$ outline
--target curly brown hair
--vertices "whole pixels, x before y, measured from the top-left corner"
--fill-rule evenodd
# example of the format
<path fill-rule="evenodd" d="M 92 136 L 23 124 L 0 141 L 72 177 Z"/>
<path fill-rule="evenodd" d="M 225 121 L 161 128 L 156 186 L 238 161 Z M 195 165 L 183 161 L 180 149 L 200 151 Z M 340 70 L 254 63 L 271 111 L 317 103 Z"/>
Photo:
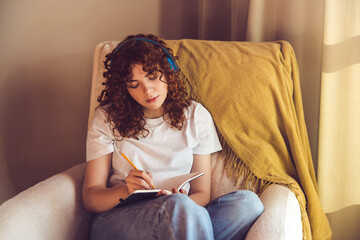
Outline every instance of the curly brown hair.
<path fill-rule="evenodd" d="M 181 130 L 185 119 L 184 110 L 191 104 L 184 83 L 180 77 L 180 69 L 174 69 L 167 59 L 170 54 L 173 59 L 177 59 L 173 54 L 172 50 L 168 48 L 165 42 L 153 35 L 138 34 L 129 36 L 122 42 L 111 53 L 107 54 L 104 63 L 105 71 L 103 75 L 106 80 L 102 83 L 105 87 L 98 98 L 99 107 L 104 106 L 107 118 L 106 122 L 110 122 L 114 136 L 124 138 L 133 138 L 138 139 L 141 134 L 144 138 L 149 134 L 149 130 L 145 129 L 144 108 L 134 100 L 127 91 L 127 83 L 129 83 L 132 77 L 132 70 L 135 64 L 142 64 L 144 72 L 153 73 L 159 72 L 164 75 L 167 83 L 168 91 L 167 96 L 162 106 L 164 111 L 163 119 L 171 126 Z M 137 38 L 142 38 L 150 40 L 159 44 L 159 45 L 146 41 L 130 41 Z M 166 54 L 165 48 L 168 52 Z"/>

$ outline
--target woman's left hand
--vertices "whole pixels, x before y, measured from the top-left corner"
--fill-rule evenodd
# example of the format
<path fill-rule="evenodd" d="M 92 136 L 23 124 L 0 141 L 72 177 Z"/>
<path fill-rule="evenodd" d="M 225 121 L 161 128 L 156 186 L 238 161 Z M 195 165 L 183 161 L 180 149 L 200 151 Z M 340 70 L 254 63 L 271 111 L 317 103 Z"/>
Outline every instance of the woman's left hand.
<path fill-rule="evenodd" d="M 176 188 L 172 188 L 172 192 L 166 191 L 168 190 L 163 190 L 162 188 L 162 190 L 158 192 L 157 197 L 162 196 L 168 195 L 180 193 L 178 194 L 186 194 L 187 196 L 187 191 L 183 189 L 177 190 Z"/>

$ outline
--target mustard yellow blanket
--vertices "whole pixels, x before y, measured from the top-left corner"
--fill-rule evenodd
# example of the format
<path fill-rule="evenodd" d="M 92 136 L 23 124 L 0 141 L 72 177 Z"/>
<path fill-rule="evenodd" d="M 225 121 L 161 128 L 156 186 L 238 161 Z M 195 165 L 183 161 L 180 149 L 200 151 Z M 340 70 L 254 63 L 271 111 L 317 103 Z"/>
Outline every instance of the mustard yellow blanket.
<path fill-rule="evenodd" d="M 296 196 L 300 204 L 304 239 L 331 239 L 331 232 L 327 218 L 323 211 L 318 197 L 316 181 L 303 112 L 301 93 L 297 62 L 292 48 L 289 43 L 282 41 L 267 43 L 205 41 L 201 40 L 172 40 L 167 42 L 169 46 L 179 58 L 179 64 L 188 82 L 192 96 L 203 104 L 211 113 L 220 135 L 223 145 L 229 156 L 226 161 L 226 169 L 236 180 L 243 171 L 250 173 L 248 181 L 259 185 L 261 191 L 270 184 L 276 183 L 289 187 Z"/>

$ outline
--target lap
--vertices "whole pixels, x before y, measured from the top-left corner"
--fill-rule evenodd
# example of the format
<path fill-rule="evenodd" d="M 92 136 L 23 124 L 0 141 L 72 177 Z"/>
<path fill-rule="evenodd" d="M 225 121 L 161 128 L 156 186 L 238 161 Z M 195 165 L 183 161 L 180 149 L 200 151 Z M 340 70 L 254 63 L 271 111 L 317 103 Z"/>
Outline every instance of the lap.
<path fill-rule="evenodd" d="M 201 234 L 206 234 L 206 232 L 212 232 L 212 228 L 210 218 L 205 208 L 198 205 L 185 195 L 181 194 L 172 194 L 174 195 L 164 196 L 151 200 L 143 201 L 119 208 L 115 208 L 103 213 L 96 215 L 93 221 L 91 229 L 91 239 L 120 239 L 144 239 L 173 239 L 176 234 L 199 234 L 197 233 L 192 233 L 191 226 L 187 226 L 180 229 L 174 229 L 177 225 L 181 226 L 187 223 L 186 218 L 191 218 L 201 225 L 208 225 L 208 227 L 204 226 L 205 230 Z M 164 236 L 160 238 L 159 235 Z"/>
<path fill-rule="evenodd" d="M 166 233 L 168 226 L 178 226 L 182 229 L 176 229 L 169 234 L 173 236 L 175 231 L 179 231 L 179 234 L 199 234 L 198 232 L 202 231 L 201 236 L 208 236 L 201 239 L 213 239 L 209 232 L 217 239 L 241 239 L 245 237 L 247 232 L 253 223 L 261 214 L 263 210 L 263 206 L 260 200 L 255 193 L 245 190 L 241 190 L 224 195 L 212 201 L 204 208 L 198 205 L 185 195 L 181 194 L 174 194 L 136 203 L 120 208 L 113 209 L 95 216 L 91 229 L 91 239 L 118 239 L 120 235 L 122 239 L 157 239 L 163 228 Z M 185 225 L 190 222 L 192 222 L 192 225 Z M 172 239 L 165 234 L 167 239 Z M 198 225 L 194 226 L 195 222 Z M 191 221 L 188 221 L 190 217 Z"/>

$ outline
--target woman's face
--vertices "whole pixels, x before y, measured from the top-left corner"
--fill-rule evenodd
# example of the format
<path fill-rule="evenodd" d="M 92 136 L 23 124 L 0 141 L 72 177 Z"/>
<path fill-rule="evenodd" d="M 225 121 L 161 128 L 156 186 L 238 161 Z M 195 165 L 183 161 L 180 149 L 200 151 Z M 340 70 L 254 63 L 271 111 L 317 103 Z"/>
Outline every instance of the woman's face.
<path fill-rule="evenodd" d="M 128 84 L 127 82 L 127 89 L 131 97 L 144 108 L 144 118 L 157 118 L 163 116 L 163 108 L 162 106 L 166 98 L 168 90 L 166 80 L 164 76 L 160 72 L 155 72 L 150 74 L 142 69 L 143 66 L 139 64 L 135 64 L 132 70 L 132 78 Z"/>

